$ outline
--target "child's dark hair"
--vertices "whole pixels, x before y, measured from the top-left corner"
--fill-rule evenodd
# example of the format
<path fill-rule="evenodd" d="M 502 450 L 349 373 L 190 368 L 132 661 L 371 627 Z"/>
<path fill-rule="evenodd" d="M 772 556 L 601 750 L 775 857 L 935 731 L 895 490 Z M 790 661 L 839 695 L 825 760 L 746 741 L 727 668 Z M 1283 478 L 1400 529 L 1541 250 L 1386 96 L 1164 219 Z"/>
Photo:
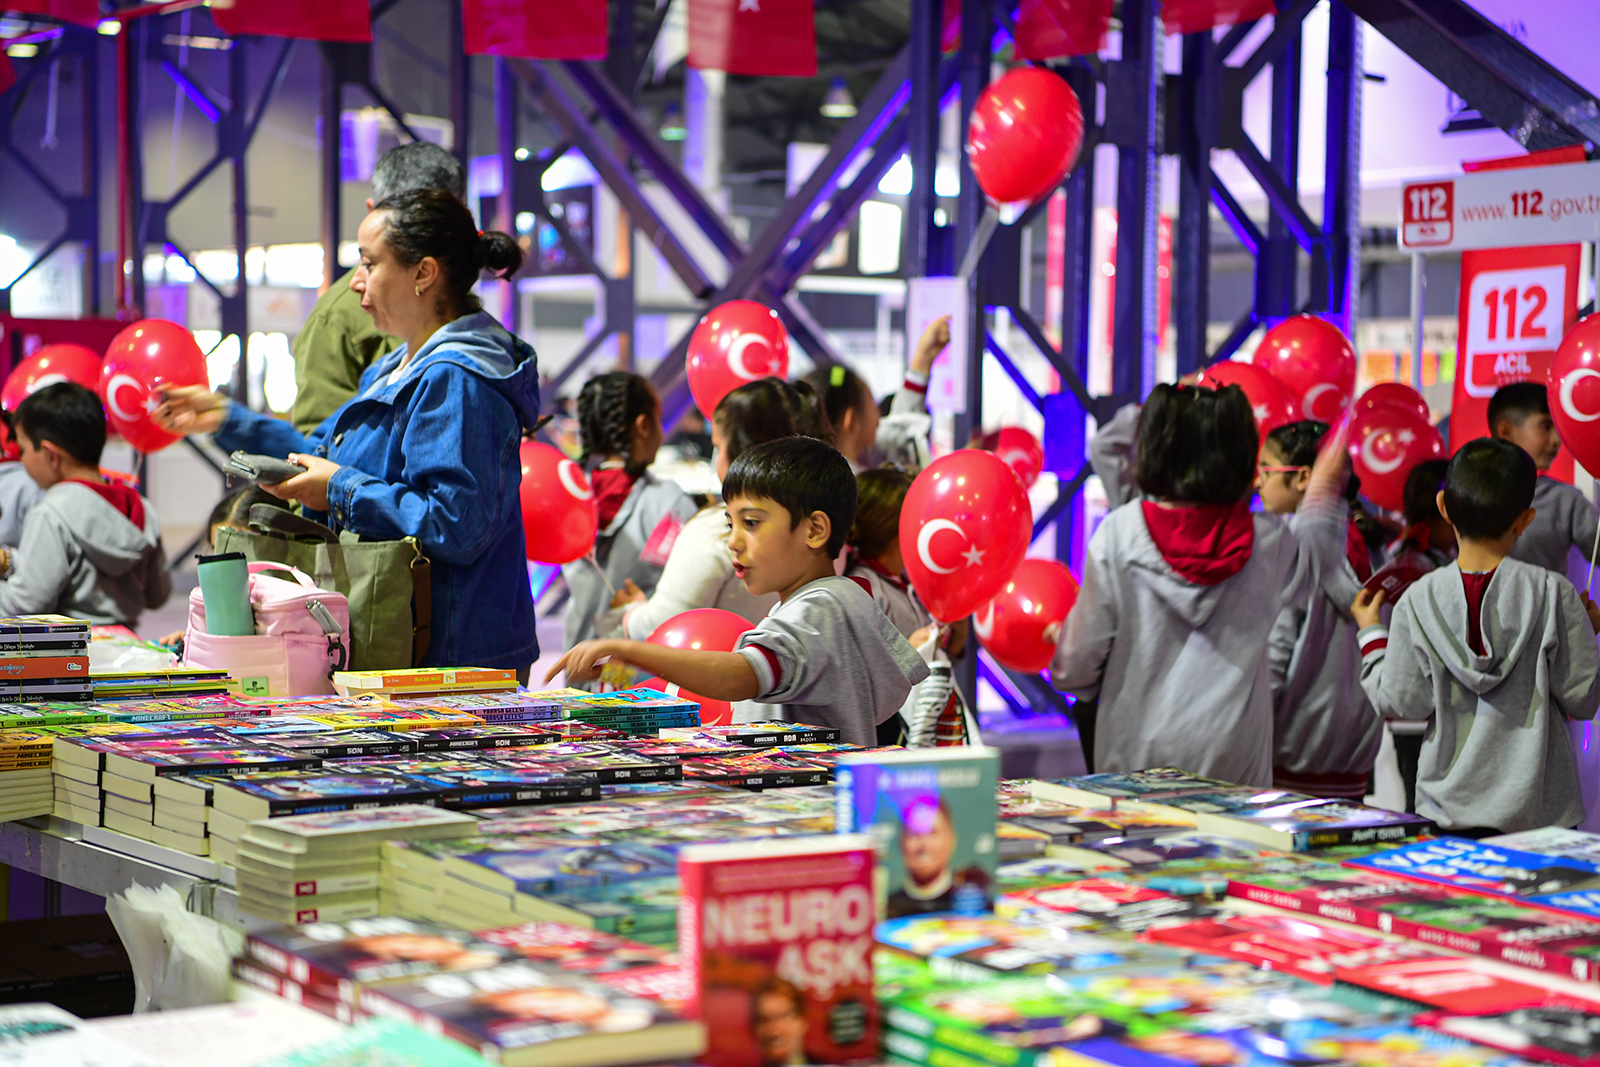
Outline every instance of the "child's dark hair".
<path fill-rule="evenodd" d="M 1315 463 L 1322 440 L 1330 428 L 1329 424 L 1315 420 L 1302 420 L 1278 427 L 1267 435 L 1266 443 L 1286 466 L 1309 467 Z M 1388 533 L 1379 521 L 1361 505 L 1359 498 L 1360 478 L 1352 472 L 1348 476 L 1344 495 L 1350 507 L 1350 520 L 1369 549 L 1381 547 L 1388 539 Z"/>
<path fill-rule="evenodd" d="M 869 387 L 857 374 L 841 363 L 830 367 L 816 369 L 804 379 L 815 392 L 819 399 L 822 413 L 826 420 L 827 433 L 831 436 L 835 432 L 848 412 L 859 411 L 876 404 Z"/>
<path fill-rule="evenodd" d="M 25 398 L 11 417 L 12 428 L 29 438 L 35 448 L 46 442 L 54 444 L 82 464 L 98 465 L 106 440 L 106 418 L 103 403 L 95 392 L 75 382 L 58 382 L 42 388 Z"/>
<path fill-rule="evenodd" d="M 267 493 L 256 484 L 250 483 L 236 488 L 223 497 L 214 508 L 207 522 L 207 533 L 213 536 L 217 526 L 248 528 L 250 509 L 257 505 L 266 505 L 287 511 L 290 507 L 288 503 Z"/>
<path fill-rule="evenodd" d="M 711 419 L 722 434 L 726 456 L 730 463 L 754 445 L 800 433 L 796 418 L 800 401 L 793 386 L 776 377 L 769 377 L 748 383 L 729 392 L 717 405 Z"/>
<path fill-rule="evenodd" d="M 631 455 L 633 424 L 639 416 L 658 417 L 660 406 L 656 393 L 648 380 L 639 375 L 621 371 L 600 374 L 585 383 L 578 397 L 577 410 L 582 452 L 580 462 L 587 466 L 591 458 L 619 454 L 623 456 L 631 472 L 637 474 L 643 465 L 636 465 Z"/>
<path fill-rule="evenodd" d="M 855 519 L 845 540 L 865 559 L 877 559 L 898 540 L 901 508 L 913 481 L 912 476 L 902 471 L 884 468 L 864 471 L 857 475 L 857 502 Z"/>
<path fill-rule="evenodd" d="M 1448 460 L 1437 459 L 1423 461 L 1415 466 L 1408 475 L 1403 492 L 1403 508 L 1406 521 L 1411 525 L 1431 523 L 1441 518 L 1437 503 L 1437 494 L 1443 489 L 1450 464 Z"/>
<path fill-rule="evenodd" d="M 845 458 L 829 444 L 813 438 L 794 436 L 754 445 L 731 464 L 722 488 L 725 501 L 740 497 L 768 499 L 785 508 L 791 516 L 791 530 L 813 512 L 822 511 L 830 518 L 831 534 L 825 550 L 830 558 L 837 556 L 852 526 L 857 506 L 857 482 Z"/>
<path fill-rule="evenodd" d="M 1489 402 L 1486 415 L 1488 431 L 1491 436 L 1496 435 L 1498 425 L 1503 419 L 1519 427 L 1530 415 L 1550 415 L 1547 387 L 1537 382 L 1519 382 L 1503 386 L 1496 390 Z"/>
<path fill-rule="evenodd" d="M 1140 414 L 1134 481 L 1145 496 L 1158 500 L 1201 503 L 1232 503 L 1252 492 L 1259 442 L 1251 405 L 1242 388 L 1232 385 L 1216 390 L 1160 384 L 1150 392 Z"/>
<path fill-rule="evenodd" d="M 1521 447 L 1497 438 L 1479 438 L 1464 445 L 1449 462 L 1443 489 L 1445 508 L 1458 536 L 1482 540 L 1496 539 L 1506 534 L 1521 514 L 1532 505 L 1538 473 L 1532 458 Z"/>

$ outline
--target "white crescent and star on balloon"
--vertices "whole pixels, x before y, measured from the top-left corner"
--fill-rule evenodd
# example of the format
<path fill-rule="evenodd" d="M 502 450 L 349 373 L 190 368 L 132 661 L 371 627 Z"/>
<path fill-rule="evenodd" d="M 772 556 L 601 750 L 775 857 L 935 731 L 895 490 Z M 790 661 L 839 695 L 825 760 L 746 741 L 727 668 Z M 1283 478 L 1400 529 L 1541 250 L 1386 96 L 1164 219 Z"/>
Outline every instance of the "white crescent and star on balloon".
<path fill-rule="evenodd" d="M 588 500 L 593 498 L 593 491 L 586 483 L 581 469 L 575 462 L 569 459 L 562 459 L 557 466 L 557 475 L 563 486 L 570 495 L 579 500 Z"/>
<path fill-rule="evenodd" d="M 1600 371 L 1590 368 L 1579 367 L 1562 375 L 1559 391 L 1559 403 L 1567 416 L 1578 422 L 1592 422 L 1600 418 L 1600 411 L 1586 412 L 1580 409 L 1576 402 L 1575 393 L 1576 385 L 1588 378 L 1600 379 Z"/>
<path fill-rule="evenodd" d="M 1321 419 L 1316 413 L 1317 403 L 1323 394 L 1330 392 L 1339 395 L 1340 391 L 1336 385 L 1324 382 L 1315 385 L 1306 391 L 1302 400 L 1302 413 L 1305 419 L 1312 420 Z"/>
<path fill-rule="evenodd" d="M 735 337 L 729 344 L 727 358 L 729 369 L 735 375 L 746 380 L 753 381 L 765 376 L 769 371 L 752 372 L 745 361 L 745 352 L 751 345 L 761 345 L 771 353 L 770 341 L 758 334 L 746 333 Z"/>
<path fill-rule="evenodd" d="M 1405 457 L 1403 452 L 1398 453 L 1391 459 L 1386 460 L 1378 458 L 1374 450 L 1374 445 L 1383 434 L 1378 432 L 1365 437 L 1360 447 L 1360 457 L 1367 468 L 1374 474 L 1388 474 L 1394 472 L 1403 464 Z M 1396 439 L 1408 444 L 1416 436 L 1409 430 L 1403 430 L 1396 434 Z"/>
<path fill-rule="evenodd" d="M 155 402 L 144 385 L 128 373 L 120 373 L 113 376 L 108 383 L 105 396 L 106 404 L 114 418 L 126 422 L 136 421 L 141 416 L 136 413 L 128 413 L 123 407 L 118 398 L 123 389 L 133 388 L 142 399 L 137 406 L 147 413 L 152 411 L 160 405 Z"/>
<path fill-rule="evenodd" d="M 981 566 L 986 551 L 971 545 L 967 534 L 960 526 L 951 520 L 939 518 L 928 521 L 919 532 L 917 539 L 917 553 L 922 564 L 935 574 L 952 574 L 959 568 L 953 567 L 942 567 L 935 563 L 931 556 L 931 544 L 934 534 L 946 530 L 958 533 L 968 545 L 967 549 L 959 554 L 966 562 L 966 566 Z"/>

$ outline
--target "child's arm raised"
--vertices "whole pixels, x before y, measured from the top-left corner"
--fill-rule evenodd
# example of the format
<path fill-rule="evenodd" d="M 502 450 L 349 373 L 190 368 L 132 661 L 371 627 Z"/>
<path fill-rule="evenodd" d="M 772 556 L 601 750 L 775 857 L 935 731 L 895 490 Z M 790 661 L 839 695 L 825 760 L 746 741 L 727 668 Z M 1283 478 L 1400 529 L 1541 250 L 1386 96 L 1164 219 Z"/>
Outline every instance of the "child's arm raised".
<path fill-rule="evenodd" d="M 738 653 L 673 649 L 638 641 L 618 640 L 582 641 L 568 651 L 546 674 L 546 684 L 565 669 L 568 682 L 591 680 L 599 675 L 599 662 L 609 659 L 627 663 L 707 698 L 732 701 L 753 699 L 760 691 L 757 675 L 746 657 Z"/>
<path fill-rule="evenodd" d="M 1348 468 L 1348 419 L 1344 419 L 1325 435 L 1312 470 L 1305 497 L 1291 525 L 1298 547 L 1293 569 L 1283 587 L 1281 605 L 1302 604 L 1320 584 L 1324 575 L 1332 574 L 1345 565 L 1346 530 L 1348 521 L 1348 505 L 1342 493 Z"/>

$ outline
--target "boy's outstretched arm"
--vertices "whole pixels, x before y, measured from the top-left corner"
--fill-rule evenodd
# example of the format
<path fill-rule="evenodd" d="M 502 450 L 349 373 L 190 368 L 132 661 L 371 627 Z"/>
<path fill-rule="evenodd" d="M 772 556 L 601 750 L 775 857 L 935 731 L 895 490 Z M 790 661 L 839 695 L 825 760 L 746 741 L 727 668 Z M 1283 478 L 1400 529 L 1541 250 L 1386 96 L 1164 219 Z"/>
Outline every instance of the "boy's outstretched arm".
<path fill-rule="evenodd" d="M 564 669 L 569 682 L 589 680 L 599 675 L 598 663 L 605 660 L 625 662 L 707 698 L 732 701 L 753 699 L 760 693 L 760 683 L 747 658 L 739 653 L 676 649 L 630 640 L 594 640 L 576 644 L 550 670 L 544 679 L 547 683 Z"/>

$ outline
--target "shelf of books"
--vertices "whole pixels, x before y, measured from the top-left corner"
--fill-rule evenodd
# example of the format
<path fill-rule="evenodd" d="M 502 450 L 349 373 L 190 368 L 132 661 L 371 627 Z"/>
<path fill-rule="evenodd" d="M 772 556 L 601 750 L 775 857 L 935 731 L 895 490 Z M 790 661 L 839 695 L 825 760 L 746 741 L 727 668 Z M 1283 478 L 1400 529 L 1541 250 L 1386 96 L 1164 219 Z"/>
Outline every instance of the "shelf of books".
<path fill-rule="evenodd" d="M 701 726 L 696 705 L 654 690 L 525 692 L 490 672 L 428 677 L 404 673 L 342 679 L 340 695 L 260 702 L 217 690 L 152 696 L 124 677 L 116 700 L 18 704 L 0 715 L 1 861 L 101 894 L 135 883 L 173 885 L 196 910 L 245 929 L 231 975 L 259 1009 L 119 1027 L 75 1020 L 46 1005 L 0 1007 L 0 1033 L 40 1042 L 37 1063 L 159 1065 L 208 1061 L 199 1052 L 162 1058 L 184 1029 L 297 1032 L 279 1009 L 315 1013 L 293 1049 L 261 1042 L 270 1066 L 567 1067 L 670 1063 L 741 1067 L 796 1063 L 925 1064 L 935 1067 L 1176 1067 L 1180 1064 L 1396 1067 L 1600 1067 L 1600 837 L 1551 827 L 1479 842 L 1449 837 L 1418 816 L 1203 778 L 1172 768 L 1054 780 L 999 780 L 997 754 L 985 748 L 867 749 L 841 744 L 835 730 L 792 722 Z M 206 690 L 218 680 L 170 671 L 163 679 Z"/>

